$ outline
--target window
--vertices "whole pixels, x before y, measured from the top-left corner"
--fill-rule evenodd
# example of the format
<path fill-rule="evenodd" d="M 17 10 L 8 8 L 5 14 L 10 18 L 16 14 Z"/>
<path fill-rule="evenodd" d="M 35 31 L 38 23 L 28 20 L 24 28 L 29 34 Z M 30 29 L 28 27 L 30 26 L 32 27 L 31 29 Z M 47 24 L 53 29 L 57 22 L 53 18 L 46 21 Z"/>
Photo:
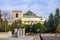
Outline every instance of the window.
<path fill-rule="evenodd" d="M 41 20 L 43 20 L 42 17 Z"/>
<path fill-rule="evenodd" d="M 26 21 L 23 22 L 26 23 Z"/>
<path fill-rule="evenodd" d="M 16 18 L 18 18 L 18 13 L 16 13 Z"/>
<path fill-rule="evenodd" d="M 28 21 L 27 21 L 28 23 L 30 22 Z"/>

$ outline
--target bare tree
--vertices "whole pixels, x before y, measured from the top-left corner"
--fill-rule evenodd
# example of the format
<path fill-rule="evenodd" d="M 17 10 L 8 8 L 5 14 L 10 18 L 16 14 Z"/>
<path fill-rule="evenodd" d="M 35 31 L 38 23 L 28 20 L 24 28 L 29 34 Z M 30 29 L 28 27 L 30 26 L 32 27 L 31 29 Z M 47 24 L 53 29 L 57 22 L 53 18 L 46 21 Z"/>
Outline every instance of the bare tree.
<path fill-rule="evenodd" d="M 6 33 L 6 28 L 8 24 L 8 22 L 10 19 L 10 13 L 8 11 L 4 11 L 6 12 L 3 12 L 3 18 L 4 22 L 3 23 L 5 31 Z"/>

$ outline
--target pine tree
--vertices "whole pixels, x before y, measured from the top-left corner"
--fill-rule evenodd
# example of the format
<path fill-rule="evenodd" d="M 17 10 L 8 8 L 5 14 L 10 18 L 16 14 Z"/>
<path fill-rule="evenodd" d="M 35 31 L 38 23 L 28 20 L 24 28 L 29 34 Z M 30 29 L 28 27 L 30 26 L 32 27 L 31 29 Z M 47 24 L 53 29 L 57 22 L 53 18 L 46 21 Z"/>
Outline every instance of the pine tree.
<path fill-rule="evenodd" d="M 59 8 L 57 8 L 56 11 L 56 13 L 54 17 L 54 24 L 56 30 L 58 24 L 60 20 Z"/>
<path fill-rule="evenodd" d="M 54 32 L 55 29 L 54 24 L 54 17 L 52 13 L 51 13 L 48 20 L 47 24 L 48 32 Z"/>
<path fill-rule="evenodd" d="M 47 23 L 46 19 L 44 23 L 45 27 L 47 27 Z"/>

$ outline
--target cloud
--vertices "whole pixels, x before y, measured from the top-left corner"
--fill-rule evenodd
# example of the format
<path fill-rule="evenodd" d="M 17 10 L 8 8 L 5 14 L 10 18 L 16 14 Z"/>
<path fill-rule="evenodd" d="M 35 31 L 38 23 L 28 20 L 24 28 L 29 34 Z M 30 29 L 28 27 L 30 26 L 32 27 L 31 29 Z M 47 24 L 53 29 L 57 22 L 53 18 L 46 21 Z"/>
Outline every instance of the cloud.
<path fill-rule="evenodd" d="M 4 10 L 8 9 L 6 10 L 23 10 L 21 11 L 25 12 L 30 9 L 32 11 L 38 15 L 38 16 L 42 16 L 47 18 L 51 12 L 54 13 L 56 8 L 59 7 L 60 9 L 60 0 L 0 0 L 0 9 Z M 30 7 L 27 6 L 31 5 L 30 6 Z"/>

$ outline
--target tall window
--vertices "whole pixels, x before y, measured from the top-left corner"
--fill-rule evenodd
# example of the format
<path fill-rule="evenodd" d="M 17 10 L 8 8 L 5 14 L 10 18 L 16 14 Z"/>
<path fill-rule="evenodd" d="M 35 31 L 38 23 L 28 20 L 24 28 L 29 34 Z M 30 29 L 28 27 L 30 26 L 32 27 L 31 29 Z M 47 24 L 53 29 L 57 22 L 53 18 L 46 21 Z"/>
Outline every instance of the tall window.
<path fill-rule="evenodd" d="M 16 18 L 18 18 L 18 13 L 16 13 Z"/>

